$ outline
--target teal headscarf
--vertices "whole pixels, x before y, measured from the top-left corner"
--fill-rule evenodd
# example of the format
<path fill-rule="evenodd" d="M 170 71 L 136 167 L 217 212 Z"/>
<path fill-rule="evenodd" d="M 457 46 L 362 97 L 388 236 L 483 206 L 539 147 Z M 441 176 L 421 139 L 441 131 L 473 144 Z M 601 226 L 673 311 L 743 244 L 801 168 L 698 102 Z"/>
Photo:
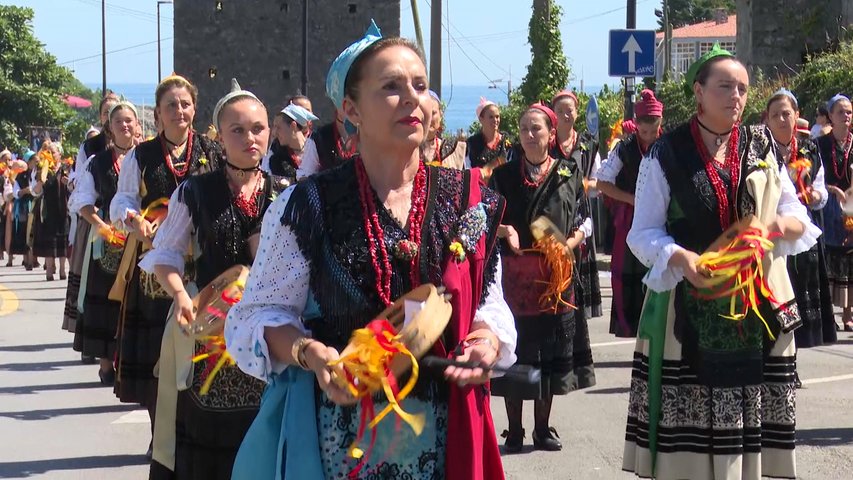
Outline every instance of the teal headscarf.
<path fill-rule="evenodd" d="M 382 38 L 381 32 L 373 20 L 371 20 L 371 24 L 363 37 L 346 48 L 335 60 L 332 64 L 328 73 L 326 81 L 326 91 L 327 95 L 332 101 L 337 109 L 342 107 L 345 92 L 344 88 L 347 76 L 352 65 L 359 56 L 371 45 Z"/>

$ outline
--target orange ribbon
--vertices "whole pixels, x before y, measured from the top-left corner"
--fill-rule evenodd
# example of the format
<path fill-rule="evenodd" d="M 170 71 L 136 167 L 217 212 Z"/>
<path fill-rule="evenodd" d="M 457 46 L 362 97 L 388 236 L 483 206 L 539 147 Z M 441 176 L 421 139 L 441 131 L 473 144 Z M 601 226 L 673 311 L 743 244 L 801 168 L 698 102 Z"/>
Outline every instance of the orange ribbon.
<path fill-rule="evenodd" d="M 545 286 L 545 291 L 540 295 L 539 302 L 543 312 L 551 312 L 555 314 L 563 307 L 578 310 L 575 305 L 563 299 L 563 295 L 569 288 L 573 279 L 574 261 L 572 256 L 565 253 L 566 246 L 558 241 L 552 236 L 547 236 L 535 241 L 534 248 L 530 251 L 541 253 L 544 257 L 544 262 L 550 269 L 550 277 L 548 281 L 537 281 Z"/>
<path fill-rule="evenodd" d="M 809 205 L 811 202 L 811 188 L 806 183 L 806 179 L 810 176 L 810 172 L 812 165 L 811 161 L 802 156 L 797 158 L 797 160 L 790 162 L 788 166 L 789 171 L 794 178 L 794 181 L 802 200 L 805 205 Z"/>
<path fill-rule="evenodd" d="M 108 225 L 99 227 L 97 232 L 108 245 L 115 247 L 122 247 L 126 244 L 127 237 L 125 233 L 117 229 L 114 226 Z"/>
<path fill-rule="evenodd" d="M 196 363 L 205 360 L 213 367 L 206 376 L 200 391 L 200 395 L 207 395 L 215 377 L 223 367 L 234 365 L 236 362 L 227 349 L 224 334 L 200 337 L 205 342 L 202 348 L 203 352 L 193 357 L 191 362 Z M 242 299 L 242 294 L 245 287 L 243 281 L 237 280 L 223 290 L 219 299 L 224 304 L 223 308 L 217 308 L 214 301 L 207 307 L 206 312 L 224 320 L 227 315 L 228 310 Z"/>

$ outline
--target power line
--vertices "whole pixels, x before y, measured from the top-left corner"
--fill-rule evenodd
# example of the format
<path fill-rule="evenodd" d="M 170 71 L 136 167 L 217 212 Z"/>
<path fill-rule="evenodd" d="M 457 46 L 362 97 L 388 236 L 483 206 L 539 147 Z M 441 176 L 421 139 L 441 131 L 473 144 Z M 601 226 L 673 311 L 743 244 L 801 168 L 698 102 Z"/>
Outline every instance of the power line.
<path fill-rule="evenodd" d="M 106 52 L 106 54 L 110 54 L 117 53 L 149 45 L 156 44 L 157 40 L 147 42 L 134 45 L 114 50 Z M 101 53 L 75 59 L 68 61 L 58 63 L 58 65 L 66 65 L 75 63 L 95 58 L 101 57 Z M 164 41 L 173 39 L 175 37 L 167 37 L 160 40 Z"/>
<path fill-rule="evenodd" d="M 157 19 L 157 15 L 156 14 L 129 8 L 109 3 L 105 3 L 109 11 L 110 11 L 153 23 L 156 23 Z M 96 0 L 75 0 L 81 3 L 94 6 L 100 6 L 100 1 Z M 173 22 L 173 17 L 167 17 L 160 15 L 161 20 Z"/>

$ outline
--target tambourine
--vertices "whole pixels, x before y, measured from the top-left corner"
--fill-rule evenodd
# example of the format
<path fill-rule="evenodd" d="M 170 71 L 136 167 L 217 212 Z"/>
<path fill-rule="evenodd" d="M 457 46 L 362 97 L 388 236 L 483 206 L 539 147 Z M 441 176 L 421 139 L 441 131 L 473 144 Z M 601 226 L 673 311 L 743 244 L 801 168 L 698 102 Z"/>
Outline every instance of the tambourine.
<path fill-rule="evenodd" d="M 235 265 L 218 276 L 200 291 L 192 300 L 195 318 L 189 327 L 189 333 L 198 336 L 207 336 L 216 335 L 222 332 L 227 314 L 231 307 L 241 299 L 250 268 L 242 265 Z"/>
<path fill-rule="evenodd" d="M 416 288 L 397 300 L 377 316 L 378 319 L 386 319 L 392 325 L 399 340 L 417 360 L 423 357 L 441 337 L 450 320 L 452 312 L 452 307 L 442 289 L 437 288 L 431 284 L 425 284 Z M 408 356 L 400 354 L 394 354 L 388 367 L 397 379 L 409 371 L 412 366 L 412 362 Z M 405 322 L 407 301 L 416 303 L 419 310 L 414 315 L 409 322 Z M 355 337 L 341 353 L 340 357 L 344 358 L 356 351 L 357 347 L 354 342 Z M 348 382 L 345 377 L 339 374 L 336 379 L 342 386 Z"/>

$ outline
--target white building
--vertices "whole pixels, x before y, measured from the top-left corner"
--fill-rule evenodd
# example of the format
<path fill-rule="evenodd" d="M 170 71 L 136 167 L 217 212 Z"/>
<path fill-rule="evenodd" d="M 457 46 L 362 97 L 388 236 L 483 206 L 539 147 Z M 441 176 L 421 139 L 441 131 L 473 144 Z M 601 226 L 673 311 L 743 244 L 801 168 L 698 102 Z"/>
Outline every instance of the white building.
<path fill-rule="evenodd" d="M 681 27 L 672 30 L 671 61 L 671 79 L 680 80 L 687 71 L 690 65 L 703 54 L 711 49 L 715 43 L 719 43 L 722 48 L 736 54 L 737 20 L 736 15 L 728 15 L 721 10 L 716 13 L 716 18 L 705 22 Z M 656 77 L 659 82 L 663 78 L 664 68 L 664 34 L 660 31 L 657 35 L 656 60 Z"/>

